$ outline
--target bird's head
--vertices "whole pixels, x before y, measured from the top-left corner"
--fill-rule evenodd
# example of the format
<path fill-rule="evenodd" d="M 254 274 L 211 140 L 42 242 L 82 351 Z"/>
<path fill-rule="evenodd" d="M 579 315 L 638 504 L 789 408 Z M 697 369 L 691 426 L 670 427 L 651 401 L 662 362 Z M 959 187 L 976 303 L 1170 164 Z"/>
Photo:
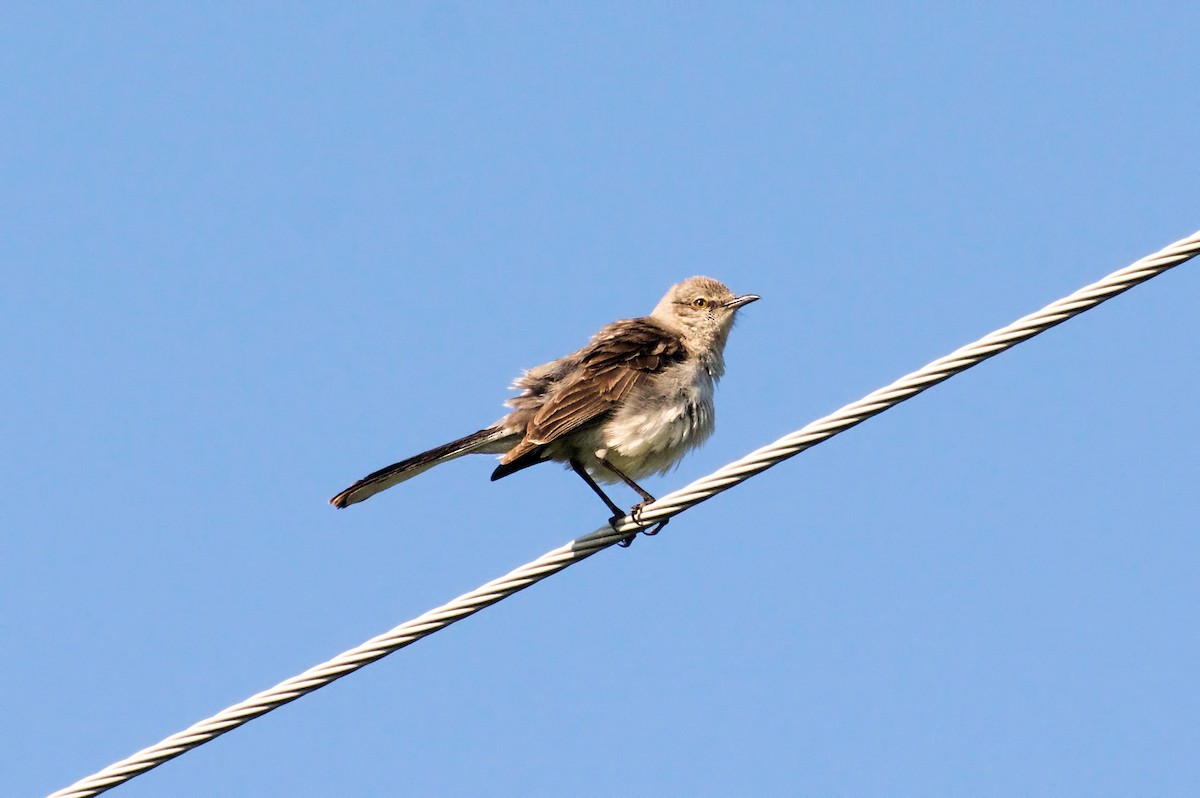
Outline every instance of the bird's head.
<path fill-rule="evenodd" d="M 736 296 L 724 284 L 711 278 L 696 276 L 674 285 L 657 305 L 651 317 L 668 327 L 679 332 L 688 346 L 694 350 L 703 351 L 716 348 L 718 355 L 723 348 L 738 310 L 745 305 L 758 300 L 759 296 L 751 294 Z"/>

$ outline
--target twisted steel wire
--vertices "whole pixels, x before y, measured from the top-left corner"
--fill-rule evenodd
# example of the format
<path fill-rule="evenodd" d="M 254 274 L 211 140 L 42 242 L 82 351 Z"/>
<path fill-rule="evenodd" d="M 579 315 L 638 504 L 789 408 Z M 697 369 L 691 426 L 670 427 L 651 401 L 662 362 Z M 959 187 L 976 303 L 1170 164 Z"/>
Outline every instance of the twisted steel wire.
<path fill-rule="evenodd" d="M 232 706 L 63 789 L 51 794 L 50 798 L 89 798 L 120 784 L 257 717 L 317 689 L 511 595 L 650 526 L 663 521 L 959 373 L 1200 254 L 1200 231 L 1179 241 L 939 359 L 794 432 L 650 504 L 612 527 L 606 526 L 562 546 L 513 571 L 281 683 Z"/>

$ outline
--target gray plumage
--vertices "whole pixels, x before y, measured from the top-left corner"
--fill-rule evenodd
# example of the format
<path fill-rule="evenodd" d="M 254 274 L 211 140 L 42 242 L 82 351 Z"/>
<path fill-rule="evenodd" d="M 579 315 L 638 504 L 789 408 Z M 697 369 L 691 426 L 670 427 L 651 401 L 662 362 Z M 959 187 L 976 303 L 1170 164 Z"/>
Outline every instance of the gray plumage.
<path fill-rule="evenodd" d="M 616 513 L 622 513 L 595 483 L 625 481 L 648 501 L 652 499 L 635 481 L 671 469 L 683 455 L 703 442 L 714 429 L 713 391 L 725 370 L 723 351 L 738 308 L 758 299 L 755 295 L 736 296 L 718 280 L 695 276 L 672 287 L 648 317 L 617 321 L 601 329 L 587 346 L 564 357 L 529 370 L 513 383 L 520 393 L 505 403 L 512 411 L 491 426 L 368 475 L 330 500 L 337 507 L 346 507 L 446 461 L 471 453 L 502 454 L 492 480 L 548 460 L 570 464 Z"/>

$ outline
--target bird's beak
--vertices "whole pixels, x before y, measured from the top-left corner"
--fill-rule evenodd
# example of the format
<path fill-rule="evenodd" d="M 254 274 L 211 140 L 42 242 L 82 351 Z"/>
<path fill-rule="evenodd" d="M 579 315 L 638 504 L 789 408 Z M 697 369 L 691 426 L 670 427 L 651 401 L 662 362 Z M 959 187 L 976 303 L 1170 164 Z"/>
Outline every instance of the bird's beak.
<path fill-rule="evenodd" d="M 730 299 L 725 303 L 725 307 L 729 309 L 734 310 L 760 299 L 759 295 L 747 294 Z"/>

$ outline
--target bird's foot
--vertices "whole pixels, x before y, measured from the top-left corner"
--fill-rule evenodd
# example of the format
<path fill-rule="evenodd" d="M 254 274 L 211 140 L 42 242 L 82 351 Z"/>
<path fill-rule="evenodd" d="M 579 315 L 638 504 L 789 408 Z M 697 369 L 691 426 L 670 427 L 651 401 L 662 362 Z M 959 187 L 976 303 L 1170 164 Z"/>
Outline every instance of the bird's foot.
<path fill-rule="evenodd" d="M 655 500 L 648 499 L 635 505 L 628 514 L 629 518 L 635 522 L 641 523 L 640 513 L 642 509 Z M 647 536 L 657 535 L 667 524 L 670 519 L 664 519 L 650 527 L 638 531 Z M 630 546 L 639 532 L 634 532 L 617 543 L 624 548 Z M 626 516 L 614 515 L 610 520 L 610 525 L 616 530 L 618 523 Z"/>
<path fill-rule="evenodd" d="M 625 519 L 626 514 L 622 513 L 617 513 L 608 520 L 610 525 L 615 532 L 619 526 L 619 522 Z M 622 547 L 629 547 L 636 537 L 637 533 L 636 531 L 618 541 L 618 545 Z"/>

